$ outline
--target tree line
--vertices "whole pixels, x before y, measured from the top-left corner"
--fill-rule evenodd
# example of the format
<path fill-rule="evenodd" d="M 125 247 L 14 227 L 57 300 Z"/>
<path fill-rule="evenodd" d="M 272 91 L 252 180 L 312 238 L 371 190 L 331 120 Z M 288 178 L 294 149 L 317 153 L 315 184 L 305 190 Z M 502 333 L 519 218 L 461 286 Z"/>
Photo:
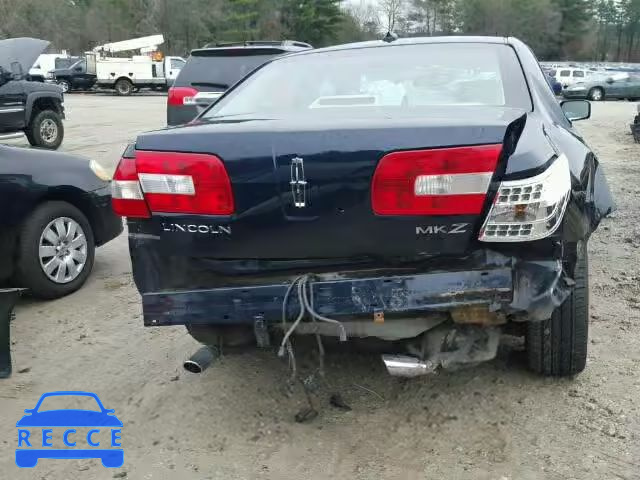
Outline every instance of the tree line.
<path fill-rule="evenodd" d="M 528 43 L 541 60 L 640 61 L 640 0 L 364 0 L 360 2 L 333 0 L 0 0 L 0 38 L 31 36 L 50 40 L 54 49 L 78 54 L 104 43 L 158 33 L 164 33 L 166 42 L 163 47 L 166 53 L 186 55 L 190 49 L 217 42 L 286 39 L 305 41 L 317 46 L 379 38 L 390 29 L 401 36 L 461 35 L 514 35 Z"/>

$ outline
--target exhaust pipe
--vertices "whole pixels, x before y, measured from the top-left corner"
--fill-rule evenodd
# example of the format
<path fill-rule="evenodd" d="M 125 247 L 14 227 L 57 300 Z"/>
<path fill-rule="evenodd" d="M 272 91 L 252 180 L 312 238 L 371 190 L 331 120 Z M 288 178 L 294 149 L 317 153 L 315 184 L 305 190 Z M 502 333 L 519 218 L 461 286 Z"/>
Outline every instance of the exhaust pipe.
<path fill-rule="evenodd" d="M 411 378 L 426 375 L 435 372 L 436 366 L 430 361 L 423 361 L 417 358 L 403 355 L 394 355 L 387 354 L 382 355 L 382 359 L 390 375 L 395 376 Z"/>
<path fill-rule="evenodd" d="M 204 346 L 198 350 L 187 360 L 183 364 L 184 369 L 192 373 L 201 373 L 210 366 L 212 362 L 216 360 L 220 355 L 217 349 Z"/>

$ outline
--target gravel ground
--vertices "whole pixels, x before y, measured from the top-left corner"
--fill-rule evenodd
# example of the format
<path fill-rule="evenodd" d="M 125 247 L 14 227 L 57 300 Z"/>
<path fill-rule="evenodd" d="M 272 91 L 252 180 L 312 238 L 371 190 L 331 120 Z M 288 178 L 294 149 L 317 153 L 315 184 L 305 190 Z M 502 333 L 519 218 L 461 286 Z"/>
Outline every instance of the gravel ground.
<path fill-rule="evenodd" d="M 640 154 L 627 131 L 636 106 L 625 101 L 594 104 L 593 119 L 579 124 L 581 131 L 600 156 L 620 210 L 604 222 L 591 241 L 591 343 L 587 371 L 572 380 L 543 379 L 527 372 L 517 355 L 504 353 L 496 360 L 476 368 L 408 381 L 386 376 L 378 358 L 362 353 L 340 353 L 329 358 L 328 377 L 332 391 L 339 391 L 353 410 L 346 412 L 328 406 L 328 393 L 319 393 L 319 417 L 309 424 L 296 424 L 292 416 L 306 403 L 300 390 L 289 397 L 282 392 L 287 367 L 270 352 L 228 357 L 199 376 L 183 373 L 180 362 L 198 346 L 181 327 L 143 328 L 139 298 L 132 282 L 125 236 L 98 250 L 94 272 L 84 288 L 67 298 L 49 302 L 22 300 L 13 327 L 16 375 L 0 383 L 0 478 L 13 479 L 263 479 L 338 478 L 363 479 L 640 479 L 640 281 Z M 36 469 L 20 470 L 15 467 L 16 423 L 25 408 L 32 408 L 42 393 L 54 390 L 84 390 L 96 392 L 123 422 L 124 467 L 106 470 L 96 460 L 41 460 Z M 113 168 L 126 142 L 138 132 L 163 126 L 165 99 L 158 96 L 120 97 L 68 95 L 65 150 L 94 158 Z"/>

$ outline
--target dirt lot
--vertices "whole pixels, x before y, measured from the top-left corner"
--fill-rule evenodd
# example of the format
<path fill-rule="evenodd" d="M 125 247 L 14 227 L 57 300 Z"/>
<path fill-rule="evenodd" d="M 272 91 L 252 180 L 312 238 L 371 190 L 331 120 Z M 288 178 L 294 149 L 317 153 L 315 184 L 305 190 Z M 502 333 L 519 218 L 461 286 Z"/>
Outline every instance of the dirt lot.
<path fill-rule="evenodd" d="M 51 302 L 21 301 L 13 328 L 16 375 L 0 383 L 0 478 L 7 479 L 251 479 L 343 478 L 348 479 L 640 479 L 640 147 L 632 142 L 627 125 L 634 115 L 635 105 L 625 102 L 594 104 L 593 120 L 581 123 L 580 130 L 599 154 L 620 209 L 603 224 L 590 243 L 592 294 L 590 355 L 587 370 L 574 380 L 543 379 L 527 372 L 517 356 L 507 353 L 482 367 L 405 382 L 385 375 L 378 357 L 362 354 L 343 354 L 330 358 L 327 374 L 333 390 L 340 391 L 353 410 L 347 413 L 328 406 L 328 395 L 321 394 L 320 416 L 310 424 L 296 424 L 292 417 L 305 401 L 300 391 L 290 398 L 281 393 L 287 367 L 271 353 L 228 357 L 199 376 L 182 372 L 181 361 L 197 347 L 182 327 L 149 329 L 142 326 L 138 293 L 133 286 L 125 236 L 98 250 L 93 274 L 84 289 L 66 298 Z M 16 423 L 25 408 L 32 408 L 42 393 L 54 390 L 84 390 L 96 392 L 124 423 L 125 464 L 120 470 L 105 469 L 95 460 L 43 460 L 32 470 L 18 470 L 14 463 Z M 127 140 L 140 131 L 163 126 L 165 98 L 152 96 L 127 98 L 69 95 L 64 150 L 96 158 L 113 167 Z"/>

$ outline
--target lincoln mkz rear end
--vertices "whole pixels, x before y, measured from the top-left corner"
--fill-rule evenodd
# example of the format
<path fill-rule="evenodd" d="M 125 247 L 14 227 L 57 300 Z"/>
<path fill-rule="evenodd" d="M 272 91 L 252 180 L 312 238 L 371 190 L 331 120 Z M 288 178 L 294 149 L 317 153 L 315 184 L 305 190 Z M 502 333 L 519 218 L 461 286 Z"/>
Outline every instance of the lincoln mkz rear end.
<path fill-rule="evenodd" d="M 530 368 L 545 375 L 571 375 L 584 370 L 588 343 L 588 239 L 603 217 L 615 209 L 601 166 L 572 126 L 572 121 L 590 116 L 590 106 L 586 101 L 557 102 L 531 50 L 517 39 L 449 37 L 355 44 L 299 53 L 271 61 L 245 79 L 189 126 L 144 134 L 126 151 L 114 177 L 113 205 L 117 213 L 128 218 L 130 250 L 135 281 L 142 297 L 145 326 L 184 325 L 197 340 L 214 348 L 271 346 L 281 355 L 292 355 L 299 335 L 316 335 L 321 342 L 331 336 L 343 340 L 372 337 L 388 341 L 384 360 L 390 373 L 411 376 L 494 358 L 502 332 L 524 336 Z"/>

